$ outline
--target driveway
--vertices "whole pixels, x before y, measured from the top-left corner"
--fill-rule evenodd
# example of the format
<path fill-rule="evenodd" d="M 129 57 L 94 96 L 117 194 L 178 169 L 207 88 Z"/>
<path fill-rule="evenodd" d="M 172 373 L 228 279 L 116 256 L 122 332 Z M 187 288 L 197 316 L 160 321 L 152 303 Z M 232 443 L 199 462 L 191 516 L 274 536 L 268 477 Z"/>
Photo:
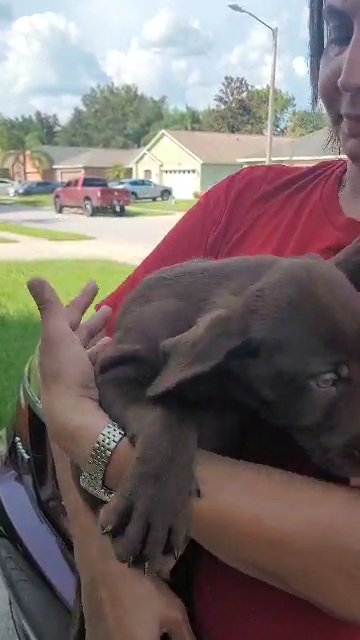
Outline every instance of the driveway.
<path fill-rule="evenodd" d="M 118 241 L 124 244 L 146 246 L 151 250 L 170 230 L 177 222 L 183 214 L 175 214 L 164 216 L 146 216 L 117 218 L 102 216 L 88 218 L 79 214 L 67 213 L 56 215 L 50 210 L 25 208 L 26 209 L 18 209 L 2 205 L 0 209 L 0 221 L 7 221 L 41 228 L 85 234 L 102 241 L 114 243 Z"/>

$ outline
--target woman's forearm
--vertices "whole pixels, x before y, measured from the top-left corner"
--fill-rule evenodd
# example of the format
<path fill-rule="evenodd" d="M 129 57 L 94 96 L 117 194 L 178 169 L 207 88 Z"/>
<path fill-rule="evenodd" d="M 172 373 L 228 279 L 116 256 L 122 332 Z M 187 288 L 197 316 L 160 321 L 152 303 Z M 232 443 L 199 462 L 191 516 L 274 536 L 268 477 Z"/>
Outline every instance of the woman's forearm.
<path fill-rule="evenodd" d="M 241 571 L 301 597 L 340 617 L 360 622 L 360 492 L 328 484 L 276 470 L 223 458 L 206 452 L 199 452 L 197 474 L 203 497 L 193 503 L 192 536 L 214 555 L 226 563 Z M 66 449 L 72 460 L 82 466 L 86 461 L 94 441 L 108 421 L 107 415 L 99 410 L 99 415 L 89 417 L 86 428 L 74 433 L 70 452 L 67 440 Z M 115 449 L 107 470 L 105 481 L 109 488 L 116 489 L 133 455 L 131 446 L 126 440 Z"/>
<path fill-rule="evenodd" d="M 137 578 L 127 566 L 116 561 L 111 543 L 108 537 L 100 535 L 97 518 L 83 501 L 81 496 L 74 484 L 68 460 L 53 447 L 59 485 L 69 520 L 77 569 L 81 579 L 82 604 L 85 617 L 87 640 L 98 640 L 103 637 L 109 640 L 117 640 L 121 637 L 130 640 L 142 640 L 149 637 L 145 630 L 138 633 L 126 626 L 132 620 L 128 613 L 129 609 L 129 598 L 128 594 Z M 122 588 L 123 584 L 127 584 L 127 589 Z"/>
<path fill-rule="evenodd" d="M 305 599 L 340 618 L 360 624 L 360 493 L 356 490 L 336 486 L 269 468 L 235 461 L 201 452 L 197 471 L 203 498 L 193 504 L 192 535 L 200 544 L 225 563 L 251 576 L 262 580 Z"/>

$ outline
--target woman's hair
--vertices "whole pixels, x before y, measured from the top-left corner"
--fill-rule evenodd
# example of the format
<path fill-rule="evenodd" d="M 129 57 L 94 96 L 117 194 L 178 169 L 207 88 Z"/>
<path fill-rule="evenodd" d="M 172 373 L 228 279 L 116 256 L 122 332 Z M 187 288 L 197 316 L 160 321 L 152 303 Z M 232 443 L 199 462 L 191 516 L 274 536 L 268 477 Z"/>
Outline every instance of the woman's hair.
<path fill-rule="evenodd" d="M 318 90 L 320 65 L 325 45 L 325 30 L 323 10 L 325 0 L 309 0 L 309 58 L 312 108 L 315 110 L 318 106 Z M 330 149 L 335 153 L 341 154 L 340 143 L 334 127 L 332 126 L 329 130 L 328 138 L 325 147 Z"/>
<path fill-rule="evenodd" d="M 315 109 L 318 101 L 318 91 L 319 73 L 321 58 L 324 50 L 325 42 L 325 31 L 323 14 L 324 0 L 309 0 L 309 55 L 310 77 L 312 96 L 312 105 Z"/>

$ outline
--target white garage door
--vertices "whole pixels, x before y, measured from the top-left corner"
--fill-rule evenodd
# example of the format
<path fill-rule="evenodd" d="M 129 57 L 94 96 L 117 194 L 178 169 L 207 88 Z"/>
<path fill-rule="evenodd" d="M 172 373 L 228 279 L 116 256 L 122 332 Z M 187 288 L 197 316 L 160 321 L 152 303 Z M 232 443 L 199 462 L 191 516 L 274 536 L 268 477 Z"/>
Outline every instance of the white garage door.
<path fill-rule="evenodd" d="M 178 199 L 189 199 L 193 198 L 193 193 L 199 190 L 199 186 L 197 172 L 194 170 L 167 170 L 163 172 L 163 184 L 172 188 L 173 190 L 174 197 Z"/>

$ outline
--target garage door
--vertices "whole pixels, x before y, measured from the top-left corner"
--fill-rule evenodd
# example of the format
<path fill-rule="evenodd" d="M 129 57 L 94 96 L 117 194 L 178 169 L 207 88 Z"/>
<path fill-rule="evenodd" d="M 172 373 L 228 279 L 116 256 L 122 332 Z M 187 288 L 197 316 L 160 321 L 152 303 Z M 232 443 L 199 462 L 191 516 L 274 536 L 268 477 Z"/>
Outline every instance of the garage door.
<path fill-rule="evenodd" d="M 78 169 L 79 170 L 75 169 L 71 170 L 72 169 L 68 169 L 66 170 L 58 170 L 57 173 L 57 180 L 64 182 L 78 178 L 83 174 L 82 170 Z"/>
<path fill-rule="evenodd" d="M 172 188 L 173 190 L 174 197 L 178 199 L 192 199 L 194 192 L 199 190 L 199 182 L 197 172 L 194 170 L 167 170 L 163 172 L 163 184 Z"/>

